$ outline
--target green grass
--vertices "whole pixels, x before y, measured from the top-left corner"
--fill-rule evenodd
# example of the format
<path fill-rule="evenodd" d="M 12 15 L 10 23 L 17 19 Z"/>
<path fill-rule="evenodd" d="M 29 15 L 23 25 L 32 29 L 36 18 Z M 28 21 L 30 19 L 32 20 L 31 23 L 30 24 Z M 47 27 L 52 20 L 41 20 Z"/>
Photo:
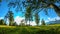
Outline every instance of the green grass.
<path fill-rule="evenodd" d="M 10 26 L 4 25 L 0 25 L 0 28 L 4 28 L 2 27 L 7 28 L 16 28 L 16 26 Z"/>
<path fill-rule="evenodd" d="M 52 26 L 54 25 L 42 26 L 22 26 L 18 27 L 14 26 L 10 26 L 0 25 L 0 34 L 60 34 L 60 25 L 58 26 L 56 25 Z"/>

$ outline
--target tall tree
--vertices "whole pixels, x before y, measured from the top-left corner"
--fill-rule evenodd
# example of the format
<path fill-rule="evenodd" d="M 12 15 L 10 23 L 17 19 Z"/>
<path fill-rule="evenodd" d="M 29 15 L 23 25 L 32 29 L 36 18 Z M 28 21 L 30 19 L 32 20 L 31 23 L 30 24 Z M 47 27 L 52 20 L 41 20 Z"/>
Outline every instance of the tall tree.
<path fill-rule="evenodd" d="M 0 25 L 6 25 L 5 21 L 2 19 L 0 21 Z"/>
<path fill-rule="evenodd" d="M 30 6 L 28 6 L 25 13 L 25 20 L 28 21 L 29 21 L 29 25 L 30 25 L 30 21 L 32 21 L 32 11 Z"/>
<path fill-rule="evenodd" d="M 9 25 L 13 25 L 14 21 L 13 11 L 12 13 L 12 11 L 8 11 L 7 15 L 4 17 L 9 20 Z"/>
<path fill-rule="evenodd" d="M 14 22 L 13 12 L 11 11 L 8 12 L 8 13 L 9 25 L 12 25 Z"/>
<path fill-rule="evenodd" d="M 39 20 L 40 22 L 38 13 L 36 13 L 35 16 L 35 21 L 38 27 L 39 24 Z"/>

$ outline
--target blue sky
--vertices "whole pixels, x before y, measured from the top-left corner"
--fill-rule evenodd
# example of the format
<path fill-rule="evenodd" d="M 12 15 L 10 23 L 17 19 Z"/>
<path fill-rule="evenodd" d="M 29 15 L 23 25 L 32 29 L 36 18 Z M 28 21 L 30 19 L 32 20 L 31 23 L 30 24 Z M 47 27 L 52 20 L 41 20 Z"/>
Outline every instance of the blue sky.
<path fill-rule="evenodd" d="M 53 18 L 58 17 L 57 14 L 56 14 L 54 9 L 48 9 L 48 12 L 49 16 L 45 15 L 43 11 L 42 11 L 39 13 L 40 17 L 40 19 L 44 18 L 42 19 L 47 20 L 50 18 L 50 19 Z M 2 1 L 0 7 L 0 17 L 4 17 L 8 11 L 9 10 L 7 4 L 9 4 L 5 1 Z M 18 16 L 22 17 L 23 14 L 19 11 L 20 12 L 16 12 L 15 9 L 12 8 L 11 11 L 13 11 L 14 15 L 14 18 Z"/>

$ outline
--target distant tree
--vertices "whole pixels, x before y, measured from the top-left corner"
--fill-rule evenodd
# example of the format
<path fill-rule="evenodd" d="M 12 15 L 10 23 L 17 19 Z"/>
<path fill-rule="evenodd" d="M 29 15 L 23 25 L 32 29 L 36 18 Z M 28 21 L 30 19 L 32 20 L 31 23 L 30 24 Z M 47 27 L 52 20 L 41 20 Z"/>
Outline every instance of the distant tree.
<path fill-rule="evenodd" d="M 2 19 L 0 21 L 0 25 L 6 25 L 5 21 Z"/>
<path fill-rule="evenodd" d="M 39 20 L 40 22 L 38 13 L 36 13 L 35 16 L 35 21 L 38 27 L 39 24 Z"/>
<path fill-rule="evenodd" d="M 44 20 L 42 18 L 41 24 L 42 22 L 42 25 L 46 25 Z"/>
<path fill-rule="evenodd" d="M 6 20 L 8 19 L 9 21 L 9 25 L 13 25 L 14 21 L 13 11 L 12 13 L 12 11 L 8 11 L 8 12 L 5 17 L 5 21 Z"/>

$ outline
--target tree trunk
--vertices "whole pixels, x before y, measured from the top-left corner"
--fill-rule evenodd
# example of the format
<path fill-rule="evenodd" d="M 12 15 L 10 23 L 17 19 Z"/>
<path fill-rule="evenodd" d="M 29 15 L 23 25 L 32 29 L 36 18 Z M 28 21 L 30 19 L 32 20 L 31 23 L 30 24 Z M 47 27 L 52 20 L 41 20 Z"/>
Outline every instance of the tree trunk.
<path fill-rule="evenodd" d="M 30 25 L 30 18 L 29 20 L 29 27 Z"/>

